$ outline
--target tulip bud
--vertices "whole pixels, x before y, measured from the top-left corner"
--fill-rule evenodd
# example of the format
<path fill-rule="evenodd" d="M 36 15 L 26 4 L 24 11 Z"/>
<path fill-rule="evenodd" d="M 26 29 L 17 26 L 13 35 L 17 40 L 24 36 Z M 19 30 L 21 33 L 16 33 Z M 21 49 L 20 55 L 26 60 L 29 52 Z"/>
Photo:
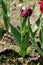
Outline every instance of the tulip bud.
<path fill-rule="evenodd" d="M 31 16 L 32 12 L 32 9 L 30 8 L 22 8 L 21 11 L 21 15 L 24 19 L 25 18 L 29 16 Z"/>

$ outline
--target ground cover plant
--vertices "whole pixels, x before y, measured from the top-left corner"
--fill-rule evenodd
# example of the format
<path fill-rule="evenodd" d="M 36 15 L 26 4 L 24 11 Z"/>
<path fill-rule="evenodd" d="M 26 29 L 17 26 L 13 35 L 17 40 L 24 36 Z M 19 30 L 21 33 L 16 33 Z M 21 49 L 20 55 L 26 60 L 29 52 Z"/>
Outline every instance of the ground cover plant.
<path fill-rule="evenodd" d="M 31 7 L 28 7 L 29 6 L 25 7 L 25 4 L 24 3 L 23 0 L 19 0 L 20 3 L 19 5 L 20 5 L 20 13 L 19 13 L 20 14 L 20 25 L 17 26 L 17 27 L 15 27 L 11 24 L 11 22 L 10 22 L 10 11 L 9 11 L 9 8 L 7 7 L 7 0 L 5 1 L 5 0 L 0 0 L 1 6 L 2 7 L 2 16 L 3 16 L 3 19 L 4 21 L 3 22 L 4 22 L 4 26 L 3 26 L 3 24 L 1 23 L 2 24 L 0 28 L 0 40 L 2 38 L 4 31 L 6 31 L 6 33 L 8 35 L 8 31 L 9 33 L 12 33 L 13 36 L 15 38 L 15 40 L 18 46 L 20 47 L 20 49 L 18 54 L 22 57 L 23 57 L 23 60 L 27 54 L 27 50 L 29 54 L 31 52 L 31 50 L 33 50 L 33 49 L 38 52 L 37 53 L 39 53 L 39 55 L 43 57 L 43 25 L 42 25 L 42 21 L 41 19 L 43 14 L 43 0 L 41 0 L 40 1 L 34 4 L 34 6 L 32 8 Z M 36 25 L 34 26 L 34 28 L 32 29 L 31 24 L 30 24 L 30 18 L 34 10 L 35 7 L 35 4 L 38 4 L 40 8 L 40 14 L 38 20 L 36 21 L 36 23 L 35 23 Z M 38 44 L 36 39 L 36 36 L 35 37 L 37 31 L 39 30 L 39 35 L 38 35 L 39 41 L 38 42 L 39 42 L 39 45 Z M 5 30 L 4 30 L 4 26 L 5 26 Z M 11 31 L 9 32 L 9 30 Z M 31 44 L 29 42 L 31 42 Z M 33 46 L 31 47 L 31 46 Z M 24 4 L 24 5 L 23 4 Z M 23 6 L 22 6 L 23 5 Z M 39 29 L 40 29 L 40 30 Z M 40 46 L 39 46 L 40 45 Z"/>

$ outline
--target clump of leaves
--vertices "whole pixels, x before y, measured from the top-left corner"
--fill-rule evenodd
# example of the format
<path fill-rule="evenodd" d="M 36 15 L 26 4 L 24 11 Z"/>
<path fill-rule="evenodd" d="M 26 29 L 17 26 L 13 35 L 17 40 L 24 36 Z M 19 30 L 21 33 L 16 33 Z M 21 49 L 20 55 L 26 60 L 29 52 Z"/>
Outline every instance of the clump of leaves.
<path fill-rule="evenodd" d="M 30 8 L 26 8 L 25 10 L 21 9 L 20 12 L 21 10 L 20 19 L 20 26 L 16 26 L 18 27 L 16 28 L 11 24 L 9 23 L 11 29 L 11 33 L 12 33 L 16 41 L 20 47 L 20 52 L 19 53 L 23 58 L 26 54 L 26 52 L 28 47 L 29 39 L 30 39 L 29 36 L 29 29 L 30 31 L 29 26 L 30 26 L 29 22 L 30 16 L 32 13 L 32 9 Z M 27 13 L 28 13 L 28 14 L 27 15 Z"/>

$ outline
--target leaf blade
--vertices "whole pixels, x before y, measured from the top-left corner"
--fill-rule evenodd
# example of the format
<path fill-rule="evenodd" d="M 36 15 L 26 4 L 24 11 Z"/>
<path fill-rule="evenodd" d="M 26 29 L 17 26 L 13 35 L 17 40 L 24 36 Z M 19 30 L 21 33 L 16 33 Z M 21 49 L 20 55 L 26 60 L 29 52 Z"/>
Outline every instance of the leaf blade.
<path fill-rule="evenodd" d="M 13 35 L 15 39 L 19 46 L 21 43 L 21 35 L 18 31 L 14 26 L 10 24 L 11 32 Z"/>

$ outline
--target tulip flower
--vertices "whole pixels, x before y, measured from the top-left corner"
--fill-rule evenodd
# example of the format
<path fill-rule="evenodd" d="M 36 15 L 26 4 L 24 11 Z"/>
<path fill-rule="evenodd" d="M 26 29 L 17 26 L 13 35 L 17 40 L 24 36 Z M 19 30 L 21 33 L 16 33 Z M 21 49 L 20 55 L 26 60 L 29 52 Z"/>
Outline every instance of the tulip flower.
<path fill-rule="evenodd" d="M 25 18 L 29 16 L 31 16 L 32 12 L 32 9 L 30 8 L 24 8 L 26 9 L 21 9 L 21 16 Z"/>
<path fill-rule="evenodd" d="M 43 14 L 43 0 L 41 0 L 37 3 L 39 4 L 41 13 Z"/>

